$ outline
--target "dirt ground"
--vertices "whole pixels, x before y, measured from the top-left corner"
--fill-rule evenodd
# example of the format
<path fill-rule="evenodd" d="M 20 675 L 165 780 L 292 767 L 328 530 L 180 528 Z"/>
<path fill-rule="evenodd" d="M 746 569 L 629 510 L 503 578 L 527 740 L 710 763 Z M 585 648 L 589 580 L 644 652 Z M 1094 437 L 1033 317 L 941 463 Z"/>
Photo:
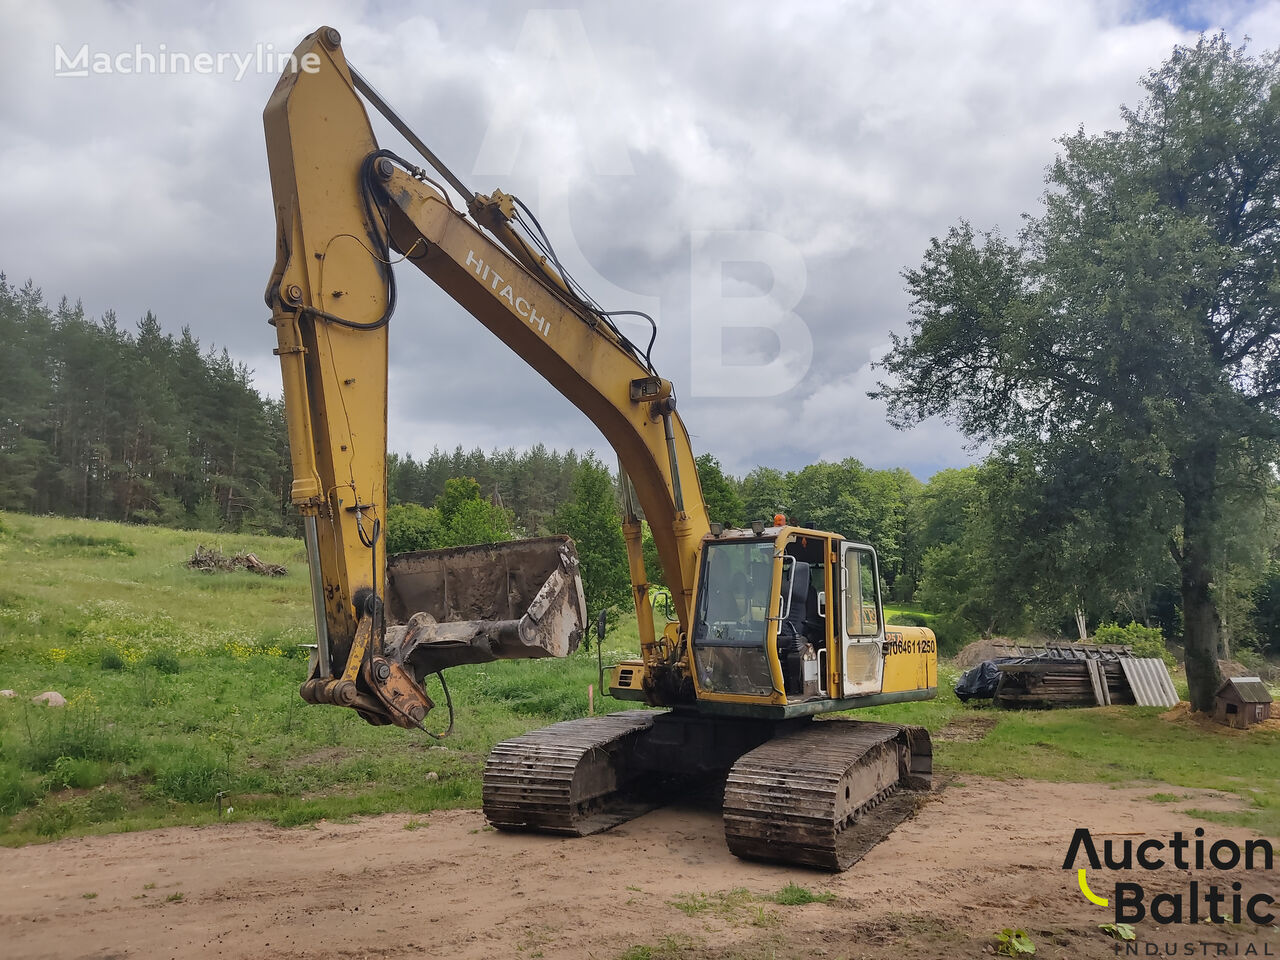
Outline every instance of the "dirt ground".
<path fill-rule="evenodd" d="M 970 779 L 952 783 L 849 873 L 836 875 L 738 861 L 725 850 L 718 813 L 691 807 L 667 807 L 599 836 L 571 840 L 492 832 L 478 811 L 438 812 L 422 819 L 399 815 L 289 830 L 251 822 L 76 839 L 0 852 L 0 954 L 14 958 L 400 958 L 617 958 L 638 944 L 651 947 L 653 957 L 824 958 L 989 956 L 993 936 L 1006 926 L 1025 927 L 1039 947 L 1038 957 L 1112 957 L 1115 945 L 1097 929 L 1111 911 L 1086 902 L 1062 861 L 1076 825 L 1102 834 L 1164 836 L 1205 826 L 1211 838 L 1247 835 L 1189 818 L 1179 808 L 1232 807 L 1235 797 L 1172 788 L 1184 799 L 1172 804 L 1147 800 L 1158 785 L 1127 787 Z M 1230 944 L 1233 955 L 1280 956 L 1280 929 L 1162 927 L 1139 924 L 1139 940 L 1172 946 L 1205 940 Z M 756 895 L 775 893 L 789 882 L 836 894 L 833 902 L 791 907 L 724 894 L 742 888 Z M 1169 869 L 1143 877 L 1149 892 L 1183 888 L 1188 878 Z M 1257 889 L 1277 895 L 1272 871 Z"/>

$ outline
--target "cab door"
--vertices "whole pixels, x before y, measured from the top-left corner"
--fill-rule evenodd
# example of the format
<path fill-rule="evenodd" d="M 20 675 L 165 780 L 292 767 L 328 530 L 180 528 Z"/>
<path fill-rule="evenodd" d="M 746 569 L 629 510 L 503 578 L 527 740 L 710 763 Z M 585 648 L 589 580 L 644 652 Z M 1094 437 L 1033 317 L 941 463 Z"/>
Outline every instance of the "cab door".
<path fill-rule="evenodd" d="M 884 662 L 883 650 L 884 630 L 876 554 L 870 546 L 851 543 L 841 543 L 841 613 L 840 636 L 836 639 L 841 649 L 842 679 L 841 696 L 848 697 L 878 693 L 882 690 Z"/>

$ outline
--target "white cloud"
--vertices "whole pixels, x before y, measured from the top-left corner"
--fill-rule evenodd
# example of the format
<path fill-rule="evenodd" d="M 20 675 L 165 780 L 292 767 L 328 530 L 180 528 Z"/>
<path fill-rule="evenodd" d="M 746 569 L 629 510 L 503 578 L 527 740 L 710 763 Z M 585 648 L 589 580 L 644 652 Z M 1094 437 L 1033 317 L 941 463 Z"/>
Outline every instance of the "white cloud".
<path fill-rule="evenodd" d="M 170 49 L 242 51 L 264 43 L 284 52 L 322 22 L 341 29 L 347 54 L 449 164 L 478 189 L 512 189 L 554 220 L 569 265 L 612 307 L 652 308 L 661 319 L 657 364 L 681 389 L 682 411 L 698 444 L 736 471 L 854 455 L 874 466 L 908 465 L 920 474 L 970 458 L 951 429 L 936 423 L 898 434 L 867 397 L 869 351 L 905 326 L 907 305 L 900 272 L 959 217 L 1016 232 L 1021 211 L 1034 210 L 1057 135 L 1117 125 L 1119 104 L 1139 99 L 1138 79 L 1196 32 L 1122 0 L 1054 4 L 1001 0 L 967 4 L 911 2 L 594 5 L 550 12 L 513 3 L 422 7 L 408 2 L 233 2 L 207 7 L 91 0 L 55 5 L 1 0 L 0 82 L 8 94 L 0 108 L 0 269 L 19 282 L 31 276 L 51 295 L 81 297 L 94 315 L 114 307 L 125 324 L 152 307 L 170 330 L 184 324 L 254 365 L 258 384 L 274 392 L 277 378 L 261 294 L 273 260 L 274 231 L 260 116 L 276 77 L 251 74 L 238 83 L 225 76 L 53 78 L 54 43 L 120 50 L 163 43 Z M 597 431 L 429 283 L 403 269 L 393 352 L 392 443 L 422 453 L 435 444 L 604 446 Z M 807 281 L 797 311 L 813 338 L 810 375 L 783 396 L 727 401 L 690 395 L 694 369 L 714 358 L 690 355 L 690 239 L 697 230 L 752 230 L 776 233 L 804 253 Z M 1193 12 L 1259 51 L 1280 45 L 1280 0 L 1261 3 L 1206 3 Z M 493 155 L 476 171 L 486 137 L 507 146 L 512 175 L 496 176 Z M 566 30 L 547 45 L 537 29 Z"/>

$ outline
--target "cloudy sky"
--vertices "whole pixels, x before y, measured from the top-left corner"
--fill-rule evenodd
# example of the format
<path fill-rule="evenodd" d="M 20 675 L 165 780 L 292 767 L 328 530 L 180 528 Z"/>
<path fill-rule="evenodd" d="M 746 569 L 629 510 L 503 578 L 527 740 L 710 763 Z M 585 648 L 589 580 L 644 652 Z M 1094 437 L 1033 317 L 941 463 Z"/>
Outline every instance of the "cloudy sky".
<path fill-rule="evenodd" d="M 260 118 L 278 71 L 257 69 L 323 23 L 339 28 L 348 57 L 468 185 L 517 193 L 537 212 L 566 264 L 606 308 L 647 310 L 660 320 L 656 366 L 675 383 L 697 452 L 712 451 L 732 472 L 855 456 L 872 467 L 908 467 L 921 478 L 974 457 L 943 422 L 895 432 L 866 392 L 877 379 L 869 364 L 908 320 L 901 270 L 918 263 L 928 241 L 961 218 L 1015 232 L 1023 212 L 1034 212 L 1056 137 L 1082 126 L 1094 132 L 1118 125 L 1119 105 L 1139 99 L 1138 79 L 1202 30 L 1224 29 L 1256 51 L 1280 46 L 1280 1 L 1204 3 L 1131 0 L 795 3 L 764 2 L 523 4 L 398 2 L 54 3 L 0 0 L 0 271 L 131 323 L 151 308 L 170 331 L 188 324 L 205 345 L 224 347 L 253 369 L 260 390 L 280 392 L 262 294 L 274 257 L 274 226 Z M 392 328 L 392 447 L 424 455 L 434 446 L 608 448 L 593 426 L 422 276 L 405 269 Z M 242 77 L 231 60 L 223 73 L 57 75 L 59 51 L 73 59 L 86 44 L 90 56 L 170 52 L 253 55 Z M 408 152 L 391 131 L 378 127 L 383 144 Z"/>

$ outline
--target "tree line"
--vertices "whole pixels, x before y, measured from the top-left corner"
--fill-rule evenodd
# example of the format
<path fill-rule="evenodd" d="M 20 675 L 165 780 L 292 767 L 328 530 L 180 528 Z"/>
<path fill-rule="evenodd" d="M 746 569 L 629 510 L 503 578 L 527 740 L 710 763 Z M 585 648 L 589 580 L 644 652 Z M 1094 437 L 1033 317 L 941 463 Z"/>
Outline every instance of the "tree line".
<path fill-rule="evenodd" d="M 19 289 L 0 276 L 0 342 L 8 362 L 0 386 L 0 508 L 196 528 L 296 533 L 296 518 L 288 503 L 290 472 L 282 404 L 255 391 L 246 368 L 222 352 L 204 349 L 186 328 L 174 337 L 149 312 L 130 332 L 110 314 L 95 322 L 64 299 L 52 308 L 30 282 Z M 1159 626 L 1172 639 L 1184 631 L 1175 558 L 1162 550 L 1147 500 L 1130 484 L 1128 503 L 1096 478 L 1105 464 L 1046 472 L 1031 455 L 1007 447 L 979 466 L 939 472 L 925 484 L 903 469 L 872 469 L 853 458 L 789 471 L 763 466 L 734 477 L 709 453 L 696 458 L 711 521 L 738 527 L 782 513 L 793 522 L 870 543 L 878 550 L 885 597 L 889 602 L 918 602 L 943 616 L 941 627 L 955 637 L 1037 630 L 1072 633 L 1080 612 L 1089 630 L 1109 621 Z M 629 606 L 630 590 L 613 472 L 591 453 L 559 452 L 538 445 L 525 450 L 434 450 L 425 456 L 388 455 L 388 546 L 391 553 L 529 536 L 569 533 L 577 541 L 592 607 Z M 1221 514 L 1227 551 L 1212 589 L 1219 616 L 1221 653 L 1268 646 L 1280 652 L 1280 512 L 1273 484 L 1269 499 L 1237 495 L 1225 499 Z M 661 583 L 661 566 L 646 529 L 646 565 L 651 581 Z"/>
<path fill-rule="evenodd" d="M 1089 475 L 1079 472 L 1046 479 L 1032 463 L 1005 452 L 971 467 L 939 471 L 926 484 L 904 469 L 874 469 L 855 459 L 811 464 L 794 471 L 760 466 L 740 477 L 725 472 L 713 454 L 697 456 L 698 475 L 710 521 L 736 528 L 783 513 L 791 523 L 837 533 L 876 547 L 886 603 L 917 604 L 942 616 L 937 626 L 955 641 L 984 635 L 1038 632 L 1075 635 L 1082 621 L 1087 635 L 1108 622 L 1158 627 L 1171 640 L 1183 632 L 1177 569 L 1171 557 L 1138 550 L 1148 539 L 1145 515 L 1084 509 L 1083 491 L 1058 489 L 1064 483 L 1090 489 Z M 434 451 L 423 463 L 396 457 L 401 470 L 392 470 L 388 549 L 425 549 L 495 539 L 563 533 L 575 537 L 591 607 L 629 606 L 629 582 L 613 473 L 593 456 L 561 455 L 536 447 L 528 452 Z M 1280 488 L 1273 488 L 1270 500 L 1231 510 L 1235 550 L 1214 593 L 1224 623 L 1220 638 L 1224 657 L 1267 648 L 1280 652 Z M 661 584 L 661 567 L 647 527 L 644 544 L 648 579 Z M 460 471 L 484 480 L 453 480 Z"/>
<path fill-rule="evenodd" d="M 0 379 L 0 508 L 164 525 L 285 532 L 293 526 L 286 510 L 290 479 L 283 405 L 256 393 L 245 365 L 234 361 L 226 351 L 205 350 L 185 327 L 177 337 L 165 332 L 150 311 L 131 330 L 123 328 L 111 311 L 98 320 L 86 317 L 82 306 L 63 299 L 53 308 L 30 281 L 18 288 L 0 273 L 0 345 L 4 358 L 4 375 Z"/>

